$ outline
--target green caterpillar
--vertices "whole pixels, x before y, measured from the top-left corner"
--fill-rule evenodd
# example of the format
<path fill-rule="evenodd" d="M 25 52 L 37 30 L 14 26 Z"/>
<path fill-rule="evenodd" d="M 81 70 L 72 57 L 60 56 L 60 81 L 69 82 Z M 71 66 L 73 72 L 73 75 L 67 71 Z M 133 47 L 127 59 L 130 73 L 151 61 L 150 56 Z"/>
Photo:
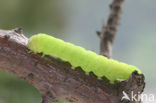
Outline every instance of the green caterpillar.
<path fill-rule="evenodd" d="M 138 73 L 141 73 L 141 71 L 137 68 L 134 66 L 123 63 L 117 61 L 112 59 L 108 59 L 105 57 L 97 54 L 91 51 L 86 50 L 83 48 L 79 46 L 76 46 L 72 44 L 59 39 L 53 37 L 45 34 L 40 34 L 42 33 L 35 35 L 30 38 L 28 44 L 28 48 L 35 53 L 42 53 L 45 55 L 50 55 L 61 59 L 61 60 L 69 62 L 72 66 L 73 68 L 77 67 L 81 67 L 86 73 L 87 75 L 89 72 L 93 72 L 99 79 L 104 76 L 109 79 L 111 83 L 114 83 L 115 80 L 120 79 L 128 79 L 132 72 L 134 71 L 138 71 Z"/>

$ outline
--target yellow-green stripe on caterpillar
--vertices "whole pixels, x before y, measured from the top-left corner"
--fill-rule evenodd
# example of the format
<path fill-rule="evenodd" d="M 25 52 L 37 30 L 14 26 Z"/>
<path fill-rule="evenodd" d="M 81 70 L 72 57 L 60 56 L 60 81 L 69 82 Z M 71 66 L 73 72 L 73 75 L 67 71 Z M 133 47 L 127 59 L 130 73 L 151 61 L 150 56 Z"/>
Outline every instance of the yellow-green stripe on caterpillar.
<path fill-rule="evenodd" d="M 42 33 L 35 35 L 30 38 L 28 44 L 28 48 L 35 53 L 42 53 L 45 55 L 49 55 L 60 58 L 61 60 L 69 62 L 72 66 L 73 68 L 80 67 L 88 74 L 89 72 L 93 72 L 98 78 L 102 78 L 104 76 L 108 79 L 109 79 L 111 83 L 114 83 L 115 80 L 120 79 L 128 79 L 132 72 L 137 70 L 140 75 L 141 71 L 137 68 L 134 66 L 123 63 L 117 61 L 112 59 L 108 59 L 105 57 L 97 54 L 91 51 L 86 50 L 83 48 L 64 41 L 45 34 L 40 34 Z"/>

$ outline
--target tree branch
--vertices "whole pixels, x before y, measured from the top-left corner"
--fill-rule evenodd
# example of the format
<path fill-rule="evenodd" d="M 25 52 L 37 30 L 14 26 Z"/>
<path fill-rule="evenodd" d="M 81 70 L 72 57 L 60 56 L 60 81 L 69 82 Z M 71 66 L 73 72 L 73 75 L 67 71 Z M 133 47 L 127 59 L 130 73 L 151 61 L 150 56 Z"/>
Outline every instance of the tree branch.
<path fill-rule="evenodd" d="M 15 31 L 18 29 L 14 30 L 7 31 L 3 30 L 0 30 L 0 69 L 10 73 L 20 78 L 21 79 L 26 81 L 30 83 L 39 90 L 43 98 L 43 103 L 50 101 L 64 100 L 68 101 L 72 103 L 121 103 L 120 100 L 122 96 L 122 91 L 125 90 L 125 92 L 129 93 L 129 90 L 133 90 L 136 92 L 142 92 L 144 88 L 144 76 L 142 75 L 138 75 L 137 73 L 133 73 L 132 78 L 129 79 L 129 80 L 113 84 L 109 84 L 109 82 L 104 78 L 101 80 L 97 79 L 97 77 L 92 73 L 91 72 L 88 76 L 83 72 L 81 68 L 72 69 L 70 64 L 49 56 L 42 57 L 41 54 L 36 54 L 30 53 L 30 52 L 26 45 L 28 40 L 24 35 L 19 32 Z M 130 88 L 129 84 L 133 84 Z"/>
<path fill-rule="evenodd" d="M 112 46 L 114 39 L 115 35 L 117 31 L 120 20 L 120 17 L 122 12 L 122 8 L 124 1 L 125 0 L 113 0 L 112 4 L 110 6 L 110 14 L 108 18 L 108 20 L 106 25 L 107 26 L 103 25 L 101 32 L 97 31 L 97 34 L 100 38 L 100 54 L 109 58 L 112 58 Z"/>

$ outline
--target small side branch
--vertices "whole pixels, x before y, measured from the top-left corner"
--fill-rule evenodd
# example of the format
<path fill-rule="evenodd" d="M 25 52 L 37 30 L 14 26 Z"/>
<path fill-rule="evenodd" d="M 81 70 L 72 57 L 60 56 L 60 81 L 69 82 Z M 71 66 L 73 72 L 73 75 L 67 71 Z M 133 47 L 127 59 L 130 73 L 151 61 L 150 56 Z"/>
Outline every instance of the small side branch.
<path fill-rule="evenodd" d="M 105 26 L 104 24 L 100 33 L 98 30 L 97 34 L 100 38 L 100 54 L 109 58 L 112 58 L 112 46 L 114 39 L 115 36 L 117 31 L 120 20 L 120 17 L 122 13 L 122 11 L 124 0 L 113 0 L 112 4 L 110 6 L 110 14 L 108 18 L 107 23 Z"/>

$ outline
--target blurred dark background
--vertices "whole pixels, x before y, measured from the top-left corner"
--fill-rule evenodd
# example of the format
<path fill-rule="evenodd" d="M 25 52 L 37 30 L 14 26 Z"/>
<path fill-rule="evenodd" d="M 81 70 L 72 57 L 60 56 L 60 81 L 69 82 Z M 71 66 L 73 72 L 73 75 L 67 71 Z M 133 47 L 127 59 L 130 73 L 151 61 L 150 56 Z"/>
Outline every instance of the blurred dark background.
<path fill-rule="evenodd" d="M 113 0 L 0 0 L 0 29 L 12 29 L 18 27 L 22 27 L 26 36 L 29 37 L 34 34 L 40 32 L 49 34 L 62 39 L 69 42 L 82 46 L 87 49 L 91 50 L 99 54 L 99 39 L 96 35 L 96 31 L 101 29 L 101 27 L 104 21 L 106 22 L 109 12 L 108 6 Z M 126 63 L 130 64 L 135 65 L 140 68 L 146 77 L 146 88 L 144 93 L 151 94 L 156 94 L 156 83 L 155 79 L 156 67 L 155 63 L 156 55 L 155 56 L 156 48 L 156 0 L 127 0 L 124 6 L 124 10 L 119 30 L 116 37 L 115 42 L 113 46 L 113 58 Z M 33 87 L 29 84 L 7 73 L 0 71 L 0 103 L 40 103 L 41 100 L 39 92 Z"/>

